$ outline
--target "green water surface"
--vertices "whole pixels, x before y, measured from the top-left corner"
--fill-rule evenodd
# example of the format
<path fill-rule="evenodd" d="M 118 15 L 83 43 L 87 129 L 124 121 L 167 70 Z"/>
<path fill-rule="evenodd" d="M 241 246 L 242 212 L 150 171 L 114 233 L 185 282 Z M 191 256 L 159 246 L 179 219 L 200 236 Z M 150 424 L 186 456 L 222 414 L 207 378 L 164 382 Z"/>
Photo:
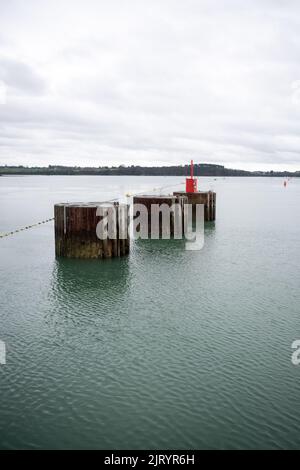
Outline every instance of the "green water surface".
<path fill-rule="evenodd" d="M 291 343 L 300 337 L 300 180 L 292 179 L 284 189 L 282 178 L 201 178 L 200 188 L 217 190 L 217 221 L 206 225 L 204 249 L 200 251 L 185 251 L 182 241 L 140 241 L 133 243 L 130 256 L 122 259 L 95 261 L 55 259 L 53 222 L 0 240 L 0 340 L 5 341 L 7 350 L 7 365 L 0 365 L 0 448 L 9 448 L 195 449 L 210 448 L 296 448 L 300 446 L 300 368 L 291 364 Z M 101 200 L 131 191 L 148 191 L 152 188 L 180 183 L 183 178 L 165 177 L 37 177 L 0 177 L 0 233 L 51 217 L 54 202 Z"/>

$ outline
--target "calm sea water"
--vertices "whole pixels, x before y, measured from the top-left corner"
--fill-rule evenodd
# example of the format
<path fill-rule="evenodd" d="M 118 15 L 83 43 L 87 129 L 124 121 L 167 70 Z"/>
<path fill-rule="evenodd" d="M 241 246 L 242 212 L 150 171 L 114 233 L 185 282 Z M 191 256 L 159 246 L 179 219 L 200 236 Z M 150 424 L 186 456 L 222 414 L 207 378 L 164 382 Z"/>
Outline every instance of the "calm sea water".
<path fill-rule="evenodd" d="M 0 366 L 0 448 L 227 448 L 295 448 L 300 446 L 300 368 L 291 364 L 291 343 L 300 337 L 300 180 L 292 179 L 284 189 L 282 179 L 201 178 L 200 188 L 217 190 L 217 222 L 206 225 L 204 250 L 197 252 L 186 252 L 181 241 L 141 241 L 134 243 L 129 258 L 103 261 L 55 260 L 53 222 L 0 240 L 0 340 L 5 341 L 7 349 L 7 364 Z M 180 183 L 183 178 L 161 177 L 0 177 L 0 233 L 52 217 L 54 202 L 101 200 L 120 195 Z"/>

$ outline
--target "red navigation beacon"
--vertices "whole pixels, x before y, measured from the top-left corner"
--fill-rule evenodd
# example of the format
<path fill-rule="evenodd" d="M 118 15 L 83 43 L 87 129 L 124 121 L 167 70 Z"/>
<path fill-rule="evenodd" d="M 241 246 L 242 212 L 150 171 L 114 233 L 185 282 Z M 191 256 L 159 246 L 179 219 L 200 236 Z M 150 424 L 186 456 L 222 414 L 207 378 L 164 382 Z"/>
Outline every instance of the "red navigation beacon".
<path fill-rule="evenodd" d="M 186 178 L 186 192 L 189 193 L 193 193 L 197 192 L 197 179 L 194 178 L 193 173 L 193 160 L 191 160 L 191 174 L 190 178 Z"/>

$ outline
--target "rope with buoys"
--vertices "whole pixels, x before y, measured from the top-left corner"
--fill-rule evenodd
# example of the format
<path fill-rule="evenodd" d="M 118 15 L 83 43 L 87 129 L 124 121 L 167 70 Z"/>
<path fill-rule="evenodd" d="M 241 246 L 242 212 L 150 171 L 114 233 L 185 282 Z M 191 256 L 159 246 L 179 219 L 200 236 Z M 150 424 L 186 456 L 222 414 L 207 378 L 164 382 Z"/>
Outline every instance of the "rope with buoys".
<path fill-rule="evenodd" d="M 0 235 L 0 239 L 11 236 L 15 234 L 32 228 L 37 227 L 46 223 L 50 222 L 54 220 L 54 218 L 50 218 L 45 220 L 44 220 L 34 224 L 29 225 L 25 227 L 9 232 L 1 234 Z M 160 191 L 164 189 L 180 185 L 183 183 L 179 183 L 177 184 L 171 185 L 163 187 L 157 188 L 153 188 L 149 191 Z M 144 192 L 140 193 L 137 193 L 133 194 L 127 193 L 126 196 L 129 197 L 133 197 L 136 195 L 143 194 Z M 107 203 L 117 201 L 119 200 L 119 198 L 115 198 L 107 201 L 102 202 Z"/>
<path fill-rule="evenodd" d="M 152 191 L 160 191 L 167 188 L 174 188 L 176 186 L 180 186 L 185 183 L 183 182 L 172 185 L 164 186 L 165 187 L 153 188 L 149 190 Z M 144 190 L 143 192 L 135 193 L 134 194 L 128 193 L 125 195 L 128 197 L 133 197 L 135 196 L 144 194 Z"/>
<path fill-rule="evenodd" d="M 37 227 L 41 225 L 49 222 L 54 220 L 54 218 L 50 218 L 28 226 L 9 232 L 2 234 L 0 234 L 0 238 L 4 238 L 15 234 L 32 228 Z"/>

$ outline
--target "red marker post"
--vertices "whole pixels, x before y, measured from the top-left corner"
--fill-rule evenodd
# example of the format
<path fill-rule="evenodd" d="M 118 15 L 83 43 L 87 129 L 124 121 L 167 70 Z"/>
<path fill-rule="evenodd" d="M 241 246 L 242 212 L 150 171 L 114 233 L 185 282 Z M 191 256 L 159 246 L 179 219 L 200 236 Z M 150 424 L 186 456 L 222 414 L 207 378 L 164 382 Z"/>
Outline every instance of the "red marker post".
<path fill-rule="evenodd" d="M 197 179 L 194 178 L 194 175 L 193 160 L 191 160 L 191 174 L 190 178 L 186 178 L 186 192 L 189 193 L 194 193 L 198 191 L 197 186 Z"/>

